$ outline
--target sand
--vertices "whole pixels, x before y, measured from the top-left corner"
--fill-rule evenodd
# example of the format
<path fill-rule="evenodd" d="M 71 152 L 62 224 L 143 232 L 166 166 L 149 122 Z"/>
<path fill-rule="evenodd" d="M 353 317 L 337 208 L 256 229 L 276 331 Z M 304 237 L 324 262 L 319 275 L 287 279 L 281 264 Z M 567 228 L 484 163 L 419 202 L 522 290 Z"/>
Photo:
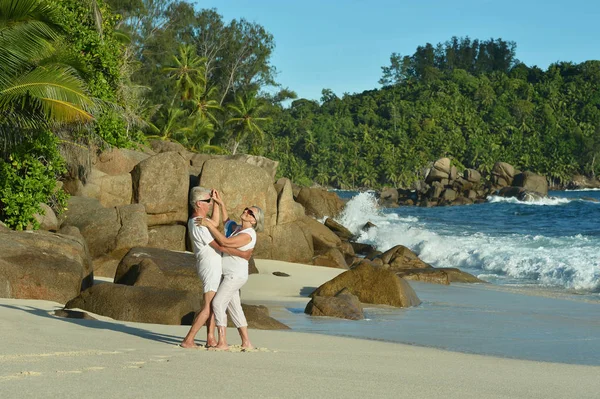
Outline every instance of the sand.
<path fill-rule="evenodd" d="M 259 349 L 251 352 L 217 352 L 180 348 L 176 345 L 186 333 L 188 327 L 121 322 L 95 315 L 100 320 L 81 320 L 58 318 L 51 314 L 62 305 L 49 301 L 0 299 L 0 398 L 88 397 L 97 398 L 194 398 L 211 396 L 221 398 L 305 398 L 378 398 L 397 397 L 422 398 L 596 398 L 600 389 L 600 367 L 535 362 L 474 355 L 392 343 L 282 331 L 250 331 L 253 342 Z M 305 303 L 307 291 L 338 274 L 338 270 L 270 261 L 258 261 L 257 265 L 262 274 L 252 276 L 243 292 L 244 300 L 269 302 L 274 301 Z M 228 334 L 231 344 L 240 344 L 235 329 L 229 329 Z M 287 272 L 291 277 L 273 277 L 272 271 Z"/>

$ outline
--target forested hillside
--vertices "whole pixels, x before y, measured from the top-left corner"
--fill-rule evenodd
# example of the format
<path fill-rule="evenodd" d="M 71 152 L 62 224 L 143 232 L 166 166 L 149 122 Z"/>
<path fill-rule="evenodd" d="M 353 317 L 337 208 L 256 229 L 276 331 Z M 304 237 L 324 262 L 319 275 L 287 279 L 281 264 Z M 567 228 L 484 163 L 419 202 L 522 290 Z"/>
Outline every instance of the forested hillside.
<path fill-rule="evenodd" d="M 551 65 L 546 71 L 520 63 L 515 56 L 516 44 L 499 39 L 483 41 L 453 38 L 444 44 L 420 46 L 412 56 L 391 55 L 390 65 L 382 68 L 382 88 L 340 98 L 324 89 L 321 102 L 298 100 L 276 117 L 269 128 L 265 154 L 282 162 L 280 173 L 297 181 L 314 180 L 320 184 L 344 188 L 389 186 L 406 187 L 416 179 L 418 171 L 429 162 L 443 156 L 451 157 L 455 164 L 488 172 L 496 161 L 508 162 L 523 170 L 529 170 L 549 176 L 558 184 L 565 182 L 575 173 L 595 174 L 600 157 L 600 61 L 590 61 L 579 64 L 559 63 Z"/>

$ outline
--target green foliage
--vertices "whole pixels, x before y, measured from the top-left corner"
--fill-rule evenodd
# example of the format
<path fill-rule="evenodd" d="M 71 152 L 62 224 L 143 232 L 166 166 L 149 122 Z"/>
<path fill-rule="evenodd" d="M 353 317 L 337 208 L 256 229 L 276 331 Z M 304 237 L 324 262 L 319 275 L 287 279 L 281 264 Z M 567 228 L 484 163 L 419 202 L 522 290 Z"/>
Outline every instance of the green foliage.
<path fill-rule="evenodd" d="M 453 159 L 453 163 L 461 168 L 474 168 L 488 173 L 496 161 L 507 161 L 520 170 L 530 170 L 547 176 L 557 183 L 566 183 L 574 173 L 595 174 L 600 163 L 600 97 L 596 88 L 600 86 L 600 61 L 589 61 L 581 64 L 563 63 L 553 64 L 545 72 L 536 67 L 530 68 L 515 61 L 513 44 L 498 40 L 486 42 L 452 40 L 444 46 L 423 46 L 411 57 L 392 56 L 392 67 L 384 69 L 383 88 L 338 98 L 329 90 L 324 90 L 321 104 L 302 99 L 293 102 L 290 108 L 273 115 L 273 124 L 266 129 L 265 155 L 281 162 L 279 168 L 297 181 L 302 179 L 341 188 L 394 186 L 407 188 L 418 178 L 420 170 L 430 162 L 445 156 Z M 462 56 L 452 59 L 448 55 L 454 47 Z M 485 44 L 484 62 L 475 48 L 480 49 Z M 459 65 L 469 65 L 468 69 L 458 69 Z M 490 51 L 497 55 L 488 58 Z"/>
<path fill-rule="evenodd" d="M 37 213 L 41 213 L 40 203 L 46 203 L 59 213 L 63 210 L 66 204 L 67 195 L 61 190 L 57 188 L 57 177 L 65 172 L 65 164 L 57 150 L 58 140 L 52 133 L 46 131 L 39 134 L 32 140 L 23 141 L 6 160 L 0 160 L 0 218 L 7 226 L 21 231 L 29 225 L 36 229 L 40 226 L 33 216 Z"/>

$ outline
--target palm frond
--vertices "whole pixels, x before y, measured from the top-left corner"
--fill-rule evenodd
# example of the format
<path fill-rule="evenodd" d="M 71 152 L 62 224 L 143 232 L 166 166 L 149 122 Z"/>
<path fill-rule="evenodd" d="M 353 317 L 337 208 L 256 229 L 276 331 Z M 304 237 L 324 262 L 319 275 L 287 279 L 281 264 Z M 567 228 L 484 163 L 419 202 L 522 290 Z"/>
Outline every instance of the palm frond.
<path fill-rule="evenodd" d="M 72 68 L 61 66 L 53 66 L 49 67 L 39 67 L 23 75 L 12 80 L 6 86 L 0 86 L 0 108 L 6 108 L 11 104 L 22 104 L 22 108 L 27 103 L 33 104 L 35 108 L 42 112 L 49 120 L 56 122 L 69 122 L 77 120 L 88 120 L 92 118 L 91 112 L 97 108 L 97 104 L 89 96 L 85 88 L 84 82 L 80 80 Z"/>

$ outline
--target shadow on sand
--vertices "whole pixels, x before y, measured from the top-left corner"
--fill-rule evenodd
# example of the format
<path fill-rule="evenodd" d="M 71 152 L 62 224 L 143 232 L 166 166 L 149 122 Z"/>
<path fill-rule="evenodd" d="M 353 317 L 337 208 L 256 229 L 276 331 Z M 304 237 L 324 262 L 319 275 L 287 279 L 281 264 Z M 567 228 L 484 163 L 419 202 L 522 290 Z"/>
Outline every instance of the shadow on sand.
<path fill-rule="evenodd" d="M 54 320 L 66 322 L 89 328 L 108 330 L 123 333 L 161 343 L 172 345 L 180 343 L 183 337 L 179 336 L 175 336 L 157 333 L 141 328 L 128 326 L 115 322 L 96 320 L 91 320 L 79 318 L 67 318 L 55 316 L 51 314 L 46 310 L 37 308 L 30 306 L 20 306 L 1 304 L 0 306 L 9 309 L 23 311 L 36 316 L 50 318 Z M 59 310 L 58 306 L 55 310 Z"/>

